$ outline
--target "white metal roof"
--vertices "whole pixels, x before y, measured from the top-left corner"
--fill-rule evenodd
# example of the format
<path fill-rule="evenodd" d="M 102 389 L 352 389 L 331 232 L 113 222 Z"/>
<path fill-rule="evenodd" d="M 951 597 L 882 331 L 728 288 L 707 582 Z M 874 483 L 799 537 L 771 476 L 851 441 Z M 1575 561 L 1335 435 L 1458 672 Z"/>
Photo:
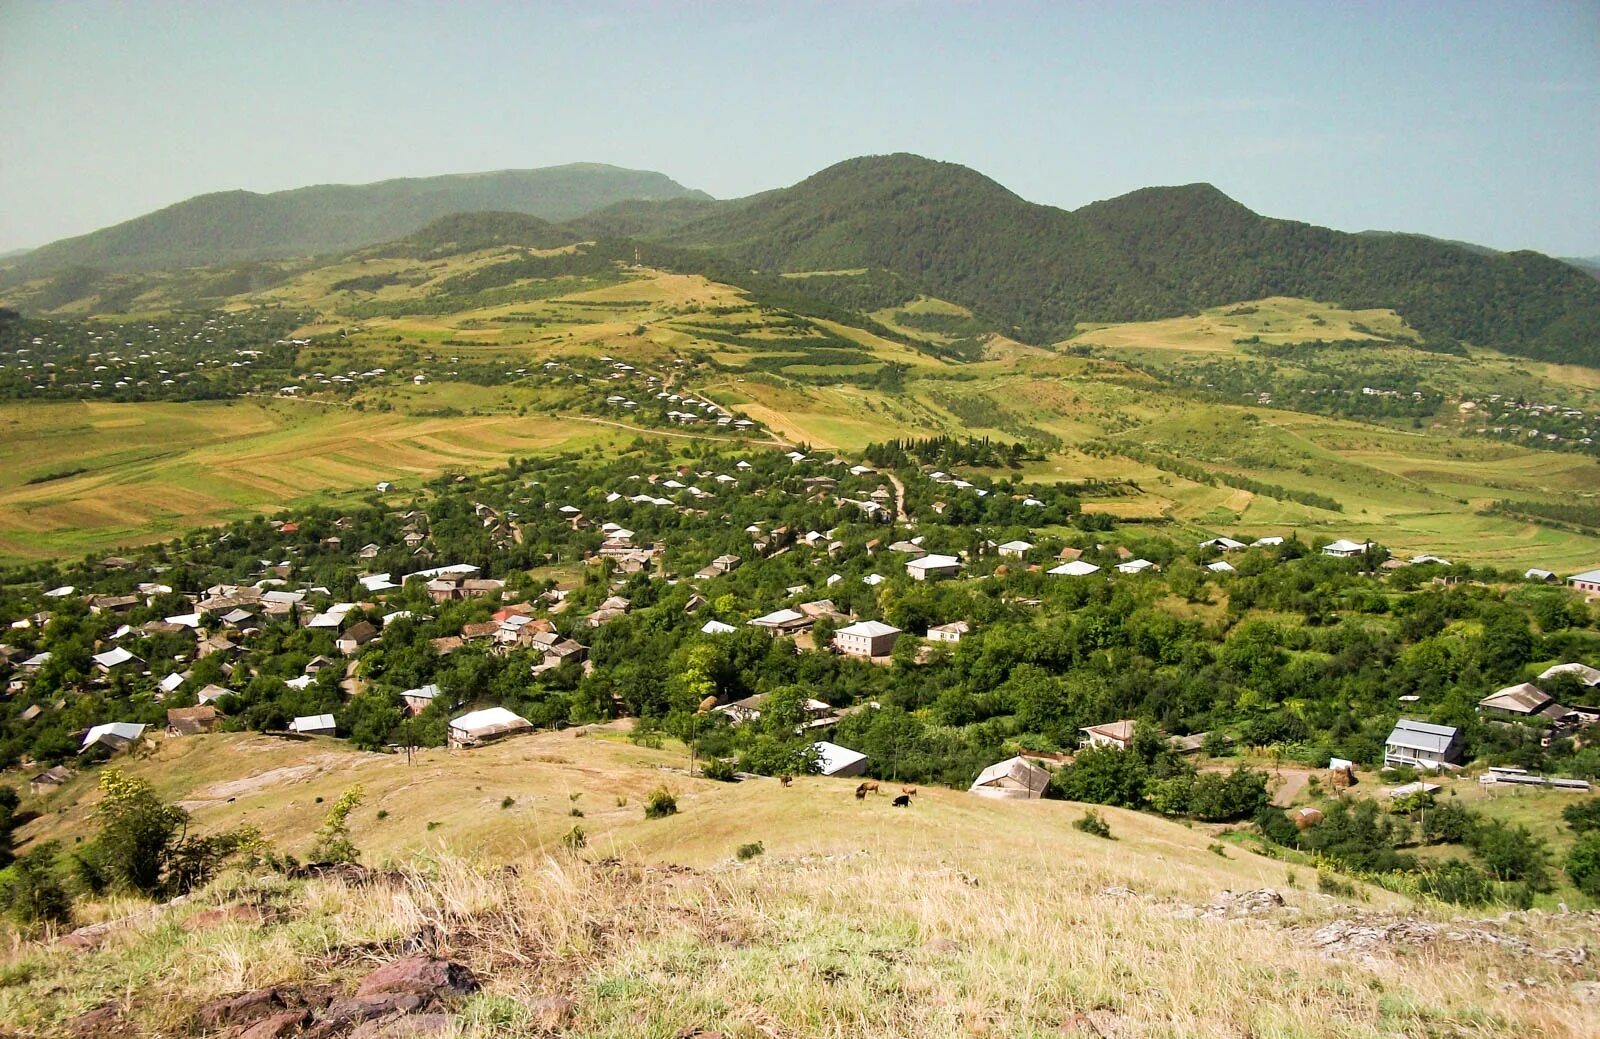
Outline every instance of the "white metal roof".
<path fill-rule="evenodd" d="M 1047 573 L 1054 575 L 1079 576 L 1086 576 L 1100 571 L 1100 567 L 1082 560 L 1074 560 L 1051 569 Z"/>
<path fill-rule="evenodd" d="M 86 748 L 106 737 L 129 741 L 137 740 L 146 727 L 143 723 L 113 722 L 95 726 L 89 729 L 81 746 Z"/>
<path fill-rule="evenodd" d="M 837 630 L 836 634 L 873 638 L 891 634 L 898 634 L 901 630 L 880 621 L 862 621 Z"/>
<path fill-rule="evenodd" d="M 320 715 L 302 716 L 296 717 L 289 725 L 290 731 L 299 732 L 315 731 L 336 728 L 335 717 L 331 714 L 318 714 Z"/>
<path fill-rule="evenodd" d="M 857 763 L 867 760 L 867 755 L 826 741 L 819 741 L 811 746 L 816 752 L 819 771 L 822 775 L 832 775 Z"/>
<path fill-rule="evenodd" d="M 532 727 L 531 723 L 503 707 L 497 706 L 473 711 L 452 720 L 449 725 L 452 729 L 464 732 L 472 736 L 479 737 Z"/>

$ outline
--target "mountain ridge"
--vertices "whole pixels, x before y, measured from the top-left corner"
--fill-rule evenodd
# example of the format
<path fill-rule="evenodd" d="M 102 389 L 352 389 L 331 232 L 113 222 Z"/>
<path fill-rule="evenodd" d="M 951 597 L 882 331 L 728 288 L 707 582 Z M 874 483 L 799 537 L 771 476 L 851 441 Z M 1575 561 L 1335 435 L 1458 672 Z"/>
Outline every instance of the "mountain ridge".
<path fill-rule="evenodd" d="M 364 184 L 323 184 L 264 193 L 236 189 L 203 194 L 97 231 L 47 244 L 16 259 L 9 280 L 83 266 L 122 271 L 198 266 L 335 253 L 405 237 L 433 220 L 459 212 L 514 211 L 552 221 L 568 220 L 626 199 L 710 198 L 659 173 L 591 163 L 582 163 L 525 170 L 501 170 L 423 178 L 396 178 Z"/>

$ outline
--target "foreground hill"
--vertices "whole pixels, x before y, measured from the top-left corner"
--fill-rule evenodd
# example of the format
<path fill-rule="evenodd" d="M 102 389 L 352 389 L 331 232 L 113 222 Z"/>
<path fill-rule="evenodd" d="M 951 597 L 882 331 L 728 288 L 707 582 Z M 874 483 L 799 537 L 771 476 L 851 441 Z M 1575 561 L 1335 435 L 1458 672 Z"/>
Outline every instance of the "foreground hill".
<path fill-rule="evenodd" d="M 17 273 L 32 275 L 82 266 L 124 271 L 217 264 L 336 252 L 406 236 L 436 218 L 467 211 L 512 211 L 555 221 L 571 219 L 623 200 L 706 199 L 703 193 L 686 188 L 662 174 L 597 164 L 572 164 L 539 169 L 399 179 L 361 185 L 321 185 L 266 194 L 238 190 L 202 195 L 112 227 L 47 245 L 27 255 L 16 264 Z"/>
<path fill-rule="evenodd" d="M 85 1034 L 199 1035 L 221 999 L 274 986 L 282 1003 L 310 1006 L 321 1023 L 374 967 L 414 953 L 442 956 L 470 968 L 483 990 L 443 1002 L 444 1033 L 478 1036 L 941 1036 L 1376 1035 L 1583 1036 L 1600 1024 L 1573 948 L 1596 940 L 1590 915 L 1447 920 L 1377 889 L 1337 898 L 1315 892 L 1316 872 L 1218 844 L 1208 831 L 1110 809 L 1111 841 L 1075 830 L 1083 806 L 1060 802 L 989 802 L 958 791 L 920 791 L 909 809 L 892 808 L 886 795 L 855 801 L 851 781 L 803 778 L 786 788 L 768 778 L 727 785 L 686 776 L 681 754 L 635 746 L 604 732 L 543 734 L 468 753 L 427 751 L 418 759 L 353 753 L 336 744 L 239 735 L 167 740 L 153 756 L 123 766 L 191 802 L 201 828 L 254 821 L 283 852 L 303 853 L 310 831 L 338 793 L 359 782 L 367 796 L 351 820 L 365 862 L 393 870 L 292 880 L 262 868 L 226 876 L 184 904 L 150 912 L 127 900 L 88 907 L 95 917 L 129 922 L 71 942 L 22 942 L 5 955 L 0 1017 L 23 1035 Z M 99 796 L 84 776 L 40 805 L 51 832 L 67 837 Z M 640 800 L 660 784 L 677 793 L 678 815 L 646 821 Z M 249 1001 L 237 1001 L 229 1021 L 251 1022 Z M 735 849 L 760 841 L 760 852 L 740 862 Z"/>
<path fill-rule="evenodd" d="M 882 268 L 910 278 L 928 292 L 1001 319 L 1033 342 L 1070 337 L 1078 323 L 1158 319 L 1241 300 L 1280 295 L 1327 300 L 1351 308 L 1392 307 L 1436 345 L 1464 341 L 1548 359 L 1600 364 L 1600 284 L 1569 264 L 1532 252 L 1494 254 L 1421 236 L 1355 234 L 1259 216 L 1207 184 L 1145 189 L 1069 212 L 1028 202 L 974 170 L 907 154 L 850 159 L 793 186 L 713 208 L 705 215 L 660 233 L 669 241 L 719 250 L 753 266 L 788 271 Z"/>

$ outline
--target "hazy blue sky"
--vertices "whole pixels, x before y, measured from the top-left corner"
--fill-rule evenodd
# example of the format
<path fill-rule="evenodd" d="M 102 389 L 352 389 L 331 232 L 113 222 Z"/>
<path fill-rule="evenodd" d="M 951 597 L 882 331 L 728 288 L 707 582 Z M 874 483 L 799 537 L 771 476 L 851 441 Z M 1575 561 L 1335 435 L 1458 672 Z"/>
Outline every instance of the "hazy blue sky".
<path fill-rule="evenodd" d="M 978 2 L 446 4 L 58 3 L 0 0 L 0 251 L 90 230 L 202 192 L 593 161 L 657 170 L 723 198 L 791 183 L 843 157 L 902 150 L 969 164 L 1030 199 L 1069 208 L 1149 185 L 1208 181 L 1260 212 L 1351 229 L 1398 229 L 1568 255 L 1600 254 L 1600 3 L 1151 4 Z"/>

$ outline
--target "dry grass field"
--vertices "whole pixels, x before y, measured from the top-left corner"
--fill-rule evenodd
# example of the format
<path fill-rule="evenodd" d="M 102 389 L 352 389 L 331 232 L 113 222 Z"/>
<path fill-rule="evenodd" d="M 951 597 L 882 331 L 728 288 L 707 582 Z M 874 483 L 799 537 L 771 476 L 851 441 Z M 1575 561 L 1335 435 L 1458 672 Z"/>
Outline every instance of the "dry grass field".
<path fill-rule="evenodd" d="M 173 741 L 128 768 L 191 803 L 201 827 L 243 819 L 258 824 L 286 852 L 303 852 L 309 831 L 338 792 L 358 783 L 367 791 L 353 833 L 367 863 L 399 868 L 391 882 L 354 888 L 339 880 L 292 881 L 260 872 L 229 874 L 190 903 L 138 920 L 87 954 L 50 943 L 14 942 L 0 960 L 0 1018 L 25 1034 L 54 1034 L 70 1016 L 112 1001 L 143 1034 L 184 1034 L 200 1001 L 265 985 L 325 982 L 346 987 L 379 963 L 416 947 L 466 962 L 486 986 L 459 1006 L 451 1034 L 471 1036 L 809 1036 L 926 1039 L 966 1036 L 1552 1037 L 1592 1036 L 1600 1016 L 1579 994 L 1594 970 L 1540 955 L 1600 939 L 1591 915 L 1466 920 L 1365 888 L 1354 902 L 1317 893 L 1316 873 L 1216 843 L 1209 830 L 1110 809 L 1111 841 L 1072 828 L 1085 809 L 1063 802 L 991 802 L 958 791 L 920 791 L 909 809 L 893 809 L 886 794 L 855 801 L 851 781 L 810 779 L 719 784 L 685 775 L 682 754 L 638 747 L 607 734 L 544 733 L 471 752 L 426 751 L 417 761 L 353 752 L 331 742 L 291 743 L 244 734 Z M 29 838 L 79 827 L 94 797 L 84 778 L 46 802 Z M 264 907 L 269 923 L 184 929 L 179 922 L 212 906 L 241 904 Z M 1435 936 L 1358 945 L 1328 938 L 1353 924 Z M 678 815 L 647 821 L 640 799 L 663 784 L 677 795 Z M 1274 889 L 1286 904 L 1249 913 L 1226 893 Z M 138 907 L 127 901 L 90 907 L 94 917 L 115 917 Z M 1532 951 L 1490 942 L 1483 934 L 1529 942 Z M 759 841 L 762 853 L 740 862 L 735 849 Z M 560 839 L 577 825 L 587 837 L 581 848 Z"/>

